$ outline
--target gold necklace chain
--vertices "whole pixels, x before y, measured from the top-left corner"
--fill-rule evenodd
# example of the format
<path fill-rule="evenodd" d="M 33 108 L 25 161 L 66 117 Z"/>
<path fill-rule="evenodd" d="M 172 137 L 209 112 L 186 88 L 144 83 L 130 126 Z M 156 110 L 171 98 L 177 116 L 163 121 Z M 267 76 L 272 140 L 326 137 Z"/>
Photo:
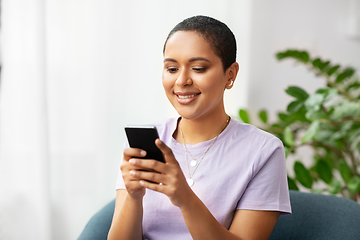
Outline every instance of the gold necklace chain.
<path fill-rule="evenodd" d="M 185 149 L 192 158 L 194 160 L 196 160 L 201 157 L 204 156 L 214 143 L 219 135 L 223 132 L 229 122 L 230 118 L 230 116 L 228 116 L 227 120 L 223 127 L 219 133 L 212 142 L 210 146 L 207 148 L 205 152 L 198 156 L 199 157 L 194 158 L 190 152 L 187 148 L 186 145 L 185 140 L 182 129 L 181 122 L 180 123 L 180 129 L 181 135 L 183 139 Z"/>
<path fill-rule="evenodd" d="M 194 181 L 192 179 L 193 176 L 198 167 L 202 161 L 205 155 L 217 139 L 222 132 L 224 131 L 228 124 L 230 120 L 230 116 L 228 116 L 226 122 L 219 133 L 214 139 L 210 145 L 206 150 L 205 152 L 195 159 L 191 154 L 189 150 L 187 149 L 184 135 L 182 130 L 181 121 L 180 124 L 180 130 L 184 145 L 186 158 L 187 165 L 189 176 L 189 177 L 187 180 L 187 181 L 190 186 L 191 187 L 194 183 Z M 197 165 L 196 163 L 196 167 L 191 175 L 188 161 L 188 154 L 192 157 L 195 162 L 197 161 L 195 160 L 201 157 L 201 159 Z"/>

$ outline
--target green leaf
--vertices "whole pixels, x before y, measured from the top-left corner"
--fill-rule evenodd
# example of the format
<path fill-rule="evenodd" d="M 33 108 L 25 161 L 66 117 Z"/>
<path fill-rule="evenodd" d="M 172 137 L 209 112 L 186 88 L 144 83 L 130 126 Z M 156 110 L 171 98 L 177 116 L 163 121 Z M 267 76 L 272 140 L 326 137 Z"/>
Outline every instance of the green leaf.
<path fill-rule="evenodd" d="M 306 143 L 312 140 L 315 136 L 319 130 L 320 126 L 320 122 L 316 121 L 312 122 L 308 129 L 306 131 L 304 135 L 301 140 L 302 143 Z"/>
<path fill-rule="evenodd" d="M 342 188 L 340 181 L 337 179 L 333 179 L 329 185 L 328 186 L 328 191 L 332 194 L 336 194 L 340 192 Z"/>
<path fill-rule="evenodd" d="M 303 62 L 306 63 L 308 62 L 310 58 L 309 55 L 306 51 L 301 51 L 300 53 L 300 57 Z"/>
<path fill-rule="evenodd" d="M 317 67 L 322 71 L 328 66 L 330 62 L 328 61 L 327 62 L 323 62 Z"/>
<path fill-rule="evenodd" d="M 328 140 L 328 141 L 333 142 L 340 141 L 340 142 L 344 141 L 341 139 L 345 137 L 347 138 L 352 125 L 352 122 L 347 122 L 339 124 L 335 125 L 337 126 L 335 131 L 333 131 L 333 133 Z M 333 143 L 332 145 L 334 145 Z"/>
<path fill-rule="evenodd" d="M 343 138 L 346 134 L 346 132 L 342 131 L 338 131 L 336 132 L 331 136 L 330 140 L 332 141 L 337 140 Z"/>
<path fill-rule="evenodd" d="M 356 144 L 355 149 L 360 150 L 360 141 Z"/>
<path fill-rule="evenodd" d="M 287 57 L 288 57 L 285 53 L 281 52 L 280 52 L 276 54 L 276 58 L 279 60 L 281 60 Z"/>
<path fill-rule="evenodd" d="M 249 116 L 247 111 L 243 109 L 240 109 L 239 111 L 239 115 L 241 119 L 244 123 L 250 123 L 250 121 Z"/>
<path fill-rule="evenodd" d="M 343 141 L 339 139 L 338 139 L 334 141 L 336 148 L 338 148 L 340 150 L 345 150 L 345 147 Z"/>
<path fill-rule="evenodd" d="M 278 115 L 279 119 L 285 122 L 286 122 L 286 120 L 288 116 L 287 114 L 283 113 L 278 113 Z"/>
<path fill-rule="evenodd" d="M 355 194 L 359 193 L 360 191 L 360 177 L 356 176 L 352 177 L 354 178 L 351 178 L 347 184 L 348 189 L 350 193 Z"/>
<path fill-rule="evenodd" d="M 307 98 L 305 102 L 305 106 L 308 111 L 316 111 L 320 110 L 321 104 L 323 103 L 325 96 L 323 94 L 319 94 L 317 93 L 312 95 L 311 95 Z"/>
<path fill-rule="evenodd" d="M 335 81 L 337 83 L 342 82 L 344 79 L 349 78 L 355 73 L 355 70 L 351 68 L 346 68 L 343 72 L 338 75 Z"/>
<path fill-rule="evenodd" d="M 280 52 L 276 54 L 277 59 L 280 60 L 284 59 L 285 58 L 293 58 L 299 61 L 306 63 L 309 61 L 309 54 L 305 51 L 292 50 L 290 49 L 285 52 Z"/>
<path fill-rule="evenodd" d="M 305 101 L 307 99 L 309 95 L 302 89 L 298 87 L 294 86 L 289 86 L 291 87 L 287 87 L 289 88 L 285 90 L 286 93 L 298 99 L 298 100 Z"/>
<path fill-rule="evenodd" d="M 310 174 L 309 170 L 307 170 L 303 164 L 301 162 L 297 161 L 296 161 L 294 165 L 294 169 L 296 177 L 296 178 L 301 184 L 307 188 L 311 188 L 313 183 L 313 180 Z"/>
<path fill-rule="evenodd" d="M 314 111 L 308 111 L 306 114 L 306 118 L 311 121 L 319 120 L 320 119 L 324 119 L 328 120 L 329 118 L 327 114 L 320 110 L 321 111 L 312 112 Z"/>
<path fill-rule="evenodd" d="M 357 148 L 356 146 L 360 143 L 360 123 L 356 124 L 355 123 L 353 129 L 348 132 L 348 140 L 351 144 L 351 147 L 355 152 Z"/>
<path fill-rule="evenodd" d="M 346 91 L 349 91 L 351 88 L 356 89 L 360 88 L 360 83 L 359 82 L 355 82 L 346 87 Z"/>
<path fill-rule="evenodd" d="M 336 72 L 338 70 L 340 66 L 339 65 L 335 65 L 337 66 L 334 66 L 327 71 L 327 75 L 330 76 Z"/>
<path fill-rule="evenodd" d="M 303 106 L 303 102 L 301 101 L 294 101 L 292 102 L 288 105 L 287 110 L 289 112 L 296 112 Z"/>
<path fill-rule="evenodd" d="M 325 102 L 331 99 L 338 93 L 337 90 L 338 89 L 331 88 L 329 89 L 318 89 L 320 90 L 316 91 L 316 94 L 320 94 L 324 96 L 323 101 L 324 102 Z"/>
<path fill-rule="evenodd" d="M 322 88 L 320 90 L 319 88 L 316 92 L 316 93 L 321 94 L 327 94 L 329 91 L 329 89 L 325 88 L 326 89 Z"/>
<path fill-rule="evenodd" d="M 303 122 L 308 122 L 308 121 L 305 116 L 306 114 L 306 110 L 304 106 L 302 106 L 297 112 L 291 113 L 291 117 L 294 118 L 290 120 L 294 120 L 292 122 L 298 121 Z"/>
<path fill-rule="evenodd" d="M 309 61 L 309 56 L 307 52 L 305 51 L 292 50 L 290 53 L 292 54 L 292 58 L 293 56 L 296 60 L 306 63 Z"/>
<path fill-rule="evenodd" d="M 345 182 L 349 182 L 351 178 L 351 173 L 350 169 L 348 165 L 344 160 L 340 160 L 339 163 L 338 169 L 342 177 Z"/>
<path fill-rule="evenodd" d="M 314 189 L 313 188 L 312 193 L 318 194 L 322 194 L 323 192 L 323 190 L 321 189 Z"/>
<path fill-rule="evenodd" d="M 296 182 L 292 179 L 288 177 L 287 176 L 289 190 L 294 190 L 298 191 L 299 189 L 296 184 Z"/>
<path fill-rule="evenodd" d="M 289 126 L 287 126 L 284 130 L 284 142 L 287 146 L 291 147 L 294 146 L 294 140 L 292 134 L 292 132 Z"/>
<path fill-rule="evenodd" d="M 259 118 L 265 123 L 267 123 L 267 112 L 264 110 L 262 110 L 259 114 Z"/>
<path fill-rule="evenodd" d="M 318 68 L 321 63 L 322 63 L 320 59 L 318 58 L 316 58 L 312 63 L 314 67 Z"/>
<path fill-rule="evenodd" d="M 319 160 L 316 165 L 316 171 L 321 179 L 329 185 L 332 179 L 332 170 L 328 163 L 327 162 L 323 160 Z"/>
<path fill-rule="evenodd" d="M 285 157 L 287 158 L 289 154 L 289 149 L 285 146 L 284 145 Z"/>
<path fill-rule="evenodd" d="M 334 120 L 340 120 L 341 118 L 352 117 L 356 117 L 360 115 L 360 103 L 350 102 L 349 103 L 345 103 L 342 105 L 336 108 L 332 114 L 331 118 Z"/>
<path fill-rule="evenodd" d="M 329 130 L 323 130 L 319 131 L 317 135 L 314 138 L 314 140 L 321 142 L 328 142 L 331 137 L 333 136 L 334 132 L 335 131 Z"/>
<path fill-rule="evenodd" d="M 327 148 L 325 156 L 323 156 L 323 160 L 324 160 L 328 163 L 331 168 L 335 168 L 335 166 L 334 161 L 338 161 L 337 154 L 332 151 L 328 149 Z"/>

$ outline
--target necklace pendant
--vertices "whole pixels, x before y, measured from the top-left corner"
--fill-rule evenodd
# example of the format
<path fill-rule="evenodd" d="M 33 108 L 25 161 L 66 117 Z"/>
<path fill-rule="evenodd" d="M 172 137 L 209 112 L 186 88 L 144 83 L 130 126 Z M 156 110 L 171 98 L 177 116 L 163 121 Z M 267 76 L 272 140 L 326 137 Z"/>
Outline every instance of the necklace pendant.
<path fill-rule="evenodd" d="M 192 160 L 190 163 L 190 166 L 195 167 L 197 165 L 197 161 L 196 160 Z"/>
<path fill-rule="evenodd" d="M 191 187 L 195 184 L 194 183 L 193 179 L 189 178 L 186 179 L 189 186 Z"/>

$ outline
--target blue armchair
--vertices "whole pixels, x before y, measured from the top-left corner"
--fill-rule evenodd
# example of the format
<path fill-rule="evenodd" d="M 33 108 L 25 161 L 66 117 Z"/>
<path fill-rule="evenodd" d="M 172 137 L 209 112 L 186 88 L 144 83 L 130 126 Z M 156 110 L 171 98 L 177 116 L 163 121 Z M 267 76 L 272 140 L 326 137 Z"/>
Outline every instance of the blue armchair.
<path fill-rule="evenodd" d="M 293 214 L 284 216 L 280 216 L 278 221 L 269 239 L 272 240 L 315 240 L 360 240 L 360 204 L 348 199 L 332 196 L 309 193 L 290 191 L 290 196 Z M 115 201 L 113 201 L 108 204 L 92 217 L 81 234 L 78 240 L 106 240 L 111 223 L 114 209 Z"/>

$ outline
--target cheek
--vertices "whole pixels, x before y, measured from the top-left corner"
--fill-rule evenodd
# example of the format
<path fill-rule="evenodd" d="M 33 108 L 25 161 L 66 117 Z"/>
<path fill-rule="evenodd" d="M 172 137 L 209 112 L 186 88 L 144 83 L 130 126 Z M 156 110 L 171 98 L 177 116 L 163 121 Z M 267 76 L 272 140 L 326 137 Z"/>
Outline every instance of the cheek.
<path fill-rule="evenodd" d="M 168 76 L 168 74 L 164 73 L 162 75 L 162 84 L 165 91 L 167 92 L 171 90 L 174 84 L 174 83 L 171 77 Z"/>
<path fill-rule="evenodd" d="M 203 89 L 210 92 L 220 92 L 224 90 L 226 85 L 226 81 L 223 74 L 215 74 L 204 78 L 201 81 L 202 89 Z"/>

